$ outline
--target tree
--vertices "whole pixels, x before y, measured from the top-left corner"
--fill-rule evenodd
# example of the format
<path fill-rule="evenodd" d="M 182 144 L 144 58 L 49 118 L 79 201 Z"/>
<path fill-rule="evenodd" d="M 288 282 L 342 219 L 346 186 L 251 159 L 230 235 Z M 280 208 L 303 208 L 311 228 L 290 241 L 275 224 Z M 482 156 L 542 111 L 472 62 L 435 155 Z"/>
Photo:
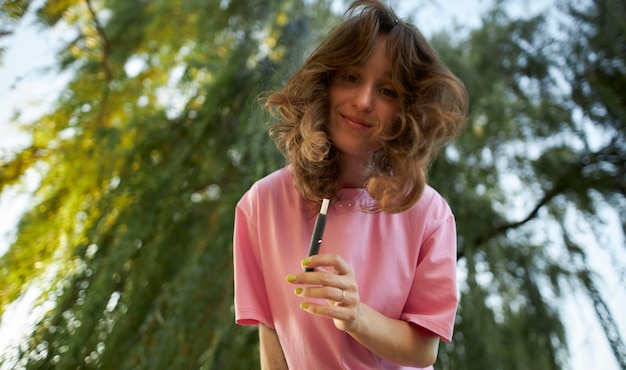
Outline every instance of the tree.
<path fill-rule="evenodd" d="M 626 229 L 626 99 L 622 91 L 626 86 L 626 3 L 613 0 L 601 0 L 593 4 L 569 5 L 566 10 L 574 21 L 574 36 L 569 42 L 564 64 L 567 72 L 565 78 L 570 82 L 573 105 L 582 112 L 584 119 L 594 123 L 594 129 L 603 137 L 599 145 L 590 141 L 583 124 L 578 127 L 577 133 L 585 148 L 578 156 L 580 172 L 588 182 L 586 187 L 575 187 L 577 207 L 586 217 L 594 230 L 600 230 L 603 222 L 602 207 L 608 206 L 618 212 L 621 222 L 623 236 Z M 622 369 L 626 369 L 626 345 L 599 289 L 592 273 L 586 264 L 587 255 L 584 246 L 565 231 L 564 241 L 572 256 L 572 260 L 578 262 L 576 272 L 580 283 L 593 301 L 594 308 L 618 362 Z M 617 267 L 621 276 L 626 276 L 623 264 Z M 599 232 L 593 236 L 601 242 L 604 238 Z"/>
<path fill-rule="evenodd" d="M 40 280 L 47 287 L 40 301 L 51 303 L 17 358 L 27 368 L 233 368 L 258 368 L 257 331 L 233 324 L 231 240 L 234 204 L 254 180 L 283 164 L 263 125 L 267 119 L 254 98 L 262 91 L 280 86 L 334 19 L 328 1 L 294 0 L 168 1 L 46 1 L 36 12 L 44 27 L 67 22 L 76 34 L 59 55 L 60 69 L 73 71 L 73 79 L 62 92 L 53 110 L 27 125 L 33 144 L 18 153 L 0 160 L 0 191 L 21 181 L 27 168 L 42 174 L 34 205 L 20 220 L 17 241 L 0 260 L 0 312 Z M 453 344 L 442 345 L 437 366 L 442 369 L 567 369 L 566 328 L 557 302 L 568 285 L 588 293 L 611 344 L 618 364 L 624 369 L 624 345 L 572 219 L 600 230 L 606 207 L 614 209 L 625 226 L 624 125 L 624 5 L 614 0 L 599 0 L 586 4 L 563 3 L 567 38 L 551 33 L 545 15 L 511 20 L 500 1 L 483 17 L 483 25 L 461 40 L 444 31 L 431 40 L 444 59 L 466 84 L 472 101 L 468 130 L 444 151 L 429 170 L 429 182 L 448 199 L 457 217 L 462 296 Z M 33 6 L 30 1 L 2 2 L 0 15 L 19 20 Z M 590 129 L 606 135 L 599 146 L 590 141 Z"/>
<path fill-rule="evenodd" d="M 37 205 L 19 223 L 19 238 L 1 261 L 2 303 L 3 308 L 46 271 L 58 267 L 42 299 L 53 302 L 55 306 L 41 319 L 19 359 L 28 368 L 252 368 L 259 361 L 248 353 L 256 341 L 256 332 L 233 325 L 231 239 L 235 201 L 256 177 L 279 165 L 279 156 L 269 140 L 254 96 L 273 85 L 292 67 L 282 60 L 299 61 L 310 38 L 322 30 L 312 15 L 327 20 L 329 13 L 325 5 L 306 2 L 312 13 L 305 12 L 303 1 L 184 1 L 129 2 L 116 0 L 103 2 L 81 1 L 48 1 L 37 11 L 41 21 L 50 26 L 62 21 L 73 25 L 77 35 L 61 53 L 61 68 L 74 70 L 74 78 L 61 95 L 54 110 L 29 126 L 33 144 L 1 165 L 1 187 L 18 182 L 26 169 L 36 167 L 43 173 L 36 195 Z M 4 8 L 23 4 L 5 3 Z"/>
<path fill-rule="evenodd" d="M 612 314 L 597 286 L 597 280 L 586 261 L 588 249 L 582 244 L 577 222 L 589 223 L 592 229 L 601 230 L 607 207 L 614 209 L 624 226 L 624 159 L 624 102 L 620 87 L 624 85 L 624 4 L 600 0 L 586 5 L 585 10 L 577 10 L 573 4 L 564 4 L 570 15 L 561 26 L 567 29 L 568 38 L 549 32 L 549 23 L 544 15 L 518 20 L 509 19 L 500 3 L 484 16 L 482 28 L 472 31 L 468 40 L 459 40 L 454 48 L 445 34 L 439 36 L 437 47 L 466 83 L 473 102 L 468 130 L 430 170 L 430 181 L 450 200 L 459 224 L 459 263 L 466 271 L 454 343 L 444 349 L 441 359 L 443 368 L 557 369 L 567 365 L 566 329 L 563 324 L 558 302 L 566 285 L 584 289 L 591 299 L 611 344 L 618 365 L 626 369 L 626 351 Z M 606 134 L 602 146 L 596 147 L 589 142 L 596 129 Z M 623 276 L 624 264 L 617 263 L 616 273 Z"/>

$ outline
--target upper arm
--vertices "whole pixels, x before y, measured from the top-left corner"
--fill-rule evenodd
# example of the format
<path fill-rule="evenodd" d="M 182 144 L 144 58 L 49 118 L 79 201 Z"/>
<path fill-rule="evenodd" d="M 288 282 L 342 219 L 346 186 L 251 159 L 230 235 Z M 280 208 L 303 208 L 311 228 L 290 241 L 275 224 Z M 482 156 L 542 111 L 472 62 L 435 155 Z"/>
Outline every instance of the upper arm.
<path fill-rule="evenodd" d="M 412 330 L 414 336 L 418 337 L 415 342 L 420 343 L 421 353 L 421 361 L 427 364 L 434 364 L 437 358 L 438 353 L 438 349 L 440 341 L 440 337 L 436 334 L 431 331 L 413 323 L 408 323 Z"/>
<path fill-rule="evenodd" d="M 262 323 L 259 323 L 260 358 L 261 362 L 261 369 L 265 370 L 269 369 L 273 370 L 288 369 L 284 354 L 276 331 Z"/>

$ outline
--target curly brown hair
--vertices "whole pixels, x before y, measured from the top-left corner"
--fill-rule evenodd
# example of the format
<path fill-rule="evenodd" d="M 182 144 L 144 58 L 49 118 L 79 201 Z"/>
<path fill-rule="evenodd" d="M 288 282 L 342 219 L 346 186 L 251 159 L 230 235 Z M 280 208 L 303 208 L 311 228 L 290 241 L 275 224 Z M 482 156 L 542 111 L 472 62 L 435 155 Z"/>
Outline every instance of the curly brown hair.
<path fill-rule="evenodd" d="M 308 202 L 319 203 L 323 197 L 336 201 L 340 188 L 338 158 L 340 154 L 329 138 L 327 124 L 329 118 L 328 101 L 328 89 L 331 81 L 338 72 L 363 63 L 371 53 L 378 38 L 385 35 L 387 52 L 392 56 L 392 81 L 401 101 L 398 118 L 381 137 L 381 149 L 374 154 L 372 161 L 372 173 L 364 186 L 376 203 L 374 209 L 392 213 L 404 211 L 414 205 L 420 198 L 425 187 L 425 171 L 439 149 L 446 143 L 458 135 L 465 123 L 468 107 L 468 97 L 464 85 L 449 69 L 416 27 L 399 19 L 394 11 L 377 0 L 357 0 L 348 8 L 346 20 L 330 32 L 281 90 L 270 92 L 264 97 L 264 105 L 275 120 L 270 128 L 270 134 L 290 165 L 296 189 Z"/>

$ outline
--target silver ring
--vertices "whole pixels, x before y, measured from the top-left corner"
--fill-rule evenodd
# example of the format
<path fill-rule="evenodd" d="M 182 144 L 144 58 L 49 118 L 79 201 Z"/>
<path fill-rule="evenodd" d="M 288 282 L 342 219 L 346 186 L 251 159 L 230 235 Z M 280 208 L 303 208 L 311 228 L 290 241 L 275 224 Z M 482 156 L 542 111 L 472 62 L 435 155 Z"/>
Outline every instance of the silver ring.
<path fill-rule="evenodd" d="M 341 289 L 342 295 L 341 300 L 339 301 L 336 302 L 339 303 L 339 304 L 343 302 L 345 298 L 345 290 Z"/>

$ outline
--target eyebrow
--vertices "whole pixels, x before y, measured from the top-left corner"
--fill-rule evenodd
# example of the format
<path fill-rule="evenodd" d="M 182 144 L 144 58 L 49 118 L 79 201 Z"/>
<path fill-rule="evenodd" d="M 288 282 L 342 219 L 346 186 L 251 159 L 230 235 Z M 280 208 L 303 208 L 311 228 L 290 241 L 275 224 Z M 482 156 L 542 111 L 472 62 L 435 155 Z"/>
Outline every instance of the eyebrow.
<path fill-rule="evenodd" d="M 352 71 L 360 72 L 365 69 L 365 68 L 362 62 L 361 64 L 357 64 L 350 66 L 338 69 L 337 73 L 341 74 L 344 73 L 348 73 Z M 389 82 L 393 82 L 393 75 L 391 69 L 390 69 L 383 73 L 382 80 L 386 80 Z"/>

